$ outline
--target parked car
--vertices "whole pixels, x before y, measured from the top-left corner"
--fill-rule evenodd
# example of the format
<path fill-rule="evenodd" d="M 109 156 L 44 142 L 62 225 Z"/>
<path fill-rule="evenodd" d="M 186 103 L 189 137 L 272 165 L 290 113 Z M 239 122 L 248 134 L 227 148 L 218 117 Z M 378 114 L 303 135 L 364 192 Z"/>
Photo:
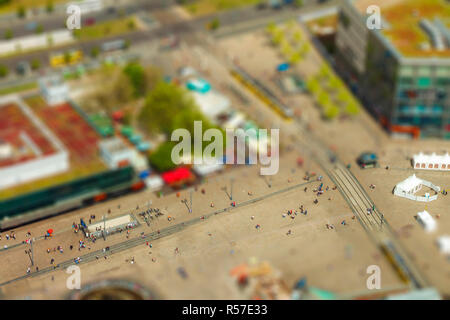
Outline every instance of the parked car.
<path fill-rule="evenodd" d="M 377 167 L 377 162 L 378 158 L 376 154 L 371 152 L 364 152 L 357 158 L 357 162 L 360 167 L 364 169 L 365 168 Z"/>
<path fill-rule="evenodd" d="M 18 63 L 16 67 L 16 72 L 20 75 L 26 75 L 30 70 L 30 64 L 26 61 L 22 61 Z"/>

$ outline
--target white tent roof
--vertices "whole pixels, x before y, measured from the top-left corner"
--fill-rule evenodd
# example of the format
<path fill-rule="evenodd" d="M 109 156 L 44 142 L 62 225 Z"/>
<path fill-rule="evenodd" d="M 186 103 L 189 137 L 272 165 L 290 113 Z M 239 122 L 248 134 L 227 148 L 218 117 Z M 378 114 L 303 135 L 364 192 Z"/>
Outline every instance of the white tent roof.
<path fill-rule="evenodd" d="M 151 176 L 144 180 L 148 188 L 151 189 L 160 189 L 164 184 L 163 180 L 162 179 L 159 175 L 153 175 L 155 176 Z"/>
<path fill-rule="evenodd" d="M 203 163 L 205 164 L 194 165 L 193 168 L 194 172 L 203 177 L 215 172 L 223 169 L 224 165 L 220 163 L 209 163 L 211 164 Z"/>
<path fill-rule="evenodd" d="M 234 129 L 240 126 L 245 120 L 245 115 L 239 112 L 235 113 L 234 113 L 228 121 L 224 124 L 224 128 L 229 128 Z"/>
<path fill-rule="evenodd" d="M 441 252 L 445 254 L 450 254 L 450 236 L 445 235 L 447 236 L 442 236 L 437 239 L 437 244 Z"/>
<path fill-rule="evenodd" d="M 406 191 L 414 189 L 416 186 L 422 184 L 422 179 L 416 177 L 415 174 L 402 181 L 396 185 L 397 186 L 395 187 Z"/>
<path fill-rule="evenodd" d="M 424 228 L 428 231 L 432 231 L 436 229 L 436 222 L 433 218 L 428 212 L 424 210 L 424 211 L 417 213 L 419 221 L 423 224 Z"/>
<path fill-rule="evenodd" d="M 183 67 L 179 72 L 181 77 L 188 77 L 197 75 L 197 71 L 194 68 L 190 67 Z"/>
<path fill-rule="evenodd" d="M 435 153 L 431 153 L 433 154 L 429 155 L 422 153 L 417 154 L 413 155 L 413 160 L 414 164 L 417 163 L 423 163 L 444 164 L 449 164 L 450 162 L 450 154 L 448 153 L 447 153 L 443 155 L 438 155 Z"/>
<path fill-rule="evenodd" d="M 209 92 L 204 94 L 196 92 L 192 92 L 195 100 L 198 105 L 203 113 L 212 120 L 215 120 L 218 115 L 225 111 L 230 110 L 230 103 L 229 99 L 216 91 L 210 90 Z"/>

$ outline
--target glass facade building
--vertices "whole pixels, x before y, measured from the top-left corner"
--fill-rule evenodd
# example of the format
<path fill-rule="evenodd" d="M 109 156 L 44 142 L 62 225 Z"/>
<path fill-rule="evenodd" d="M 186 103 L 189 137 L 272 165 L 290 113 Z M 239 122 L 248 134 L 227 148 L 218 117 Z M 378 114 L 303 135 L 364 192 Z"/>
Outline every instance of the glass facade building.
<path fill-rule="evenodd" d="M 446 47 L 445 51 L 440 51 L 436 54 L 432 51 L 423 49 L 423 54 L 416 50 L 413 54 L 405 54 L 402 49 L 395 46 L 398 42 L 392 41 L 388 23 L 382 27 L 388 30 L 387 34 L 381 30 L 362 30 L 361 32 L 365 37 L 358 46 L 365 48 L 364 57 L 358 60 L 364 59 L 364 67 L 357 67 L 355 58 L 347 54 L 341 54 L 340 58 L 345 60 L 350 67 L 353 75 L 357 77 L 360 91 L 359 95 L 363 96 L 364 104 L 372 115 L 381 121 L 384 126 L 391 132 L 405 134 L 423 138 L 439 138 L 450 139 L 450 42 L 445 43 Z M 365 22 L 366 16 L 353 6 L 353 1 L 344 1 L 340 14 L 337 38 L 337 48 L 343 52 L 348 52 L 348 49 L 355 45 L 355 37 L 349 37 L 345 33 L 356 28 L 366 28 Z M 358 11 L 358 18 L 354 18 Z"/>

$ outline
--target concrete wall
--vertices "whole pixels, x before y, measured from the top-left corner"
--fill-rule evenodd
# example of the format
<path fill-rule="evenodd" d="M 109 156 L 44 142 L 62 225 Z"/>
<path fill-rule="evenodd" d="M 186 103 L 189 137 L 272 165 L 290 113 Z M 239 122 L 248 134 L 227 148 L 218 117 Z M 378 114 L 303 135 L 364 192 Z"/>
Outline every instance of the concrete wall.
<path fill-rule="evenodd" d="M 49 156 L 21 163 L 0 169 L 0 190 L 20 184 L 64 172 L 69 169 L 69 158 L 67 152 L 63 151 Z"/>

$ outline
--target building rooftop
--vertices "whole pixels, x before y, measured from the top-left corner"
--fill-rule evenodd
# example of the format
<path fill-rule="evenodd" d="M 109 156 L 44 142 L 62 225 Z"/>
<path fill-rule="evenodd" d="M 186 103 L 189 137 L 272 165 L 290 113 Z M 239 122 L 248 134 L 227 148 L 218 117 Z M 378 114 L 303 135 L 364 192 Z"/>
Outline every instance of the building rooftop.
<path fill-rule="evenodd" d="M 11 103 L 4 105 L 0 105 L 0 139 L 6 146 L 6 144 L 10 146 L 10 151 L 7 156 L 0 158 L 0 168 L 6 167 L 32 160 L 40 156 L 46 156 L 54 153 L 57 151 L 54 145 L 31 120 L 27 115 L 23 113 L 19 106 L 13 103 Z"/>
<path fill-rule="evenodd" d="M 433 57 L 450 58 L 450 3 L 446 0 L 356 0 L 354 3 L 355 7 L 365 16 L 366 10 L 370 5 L 376 5 L 380 7 L 383 26 L 381 33 L 402 55 L 408 58 L 420 58 Z"/>

